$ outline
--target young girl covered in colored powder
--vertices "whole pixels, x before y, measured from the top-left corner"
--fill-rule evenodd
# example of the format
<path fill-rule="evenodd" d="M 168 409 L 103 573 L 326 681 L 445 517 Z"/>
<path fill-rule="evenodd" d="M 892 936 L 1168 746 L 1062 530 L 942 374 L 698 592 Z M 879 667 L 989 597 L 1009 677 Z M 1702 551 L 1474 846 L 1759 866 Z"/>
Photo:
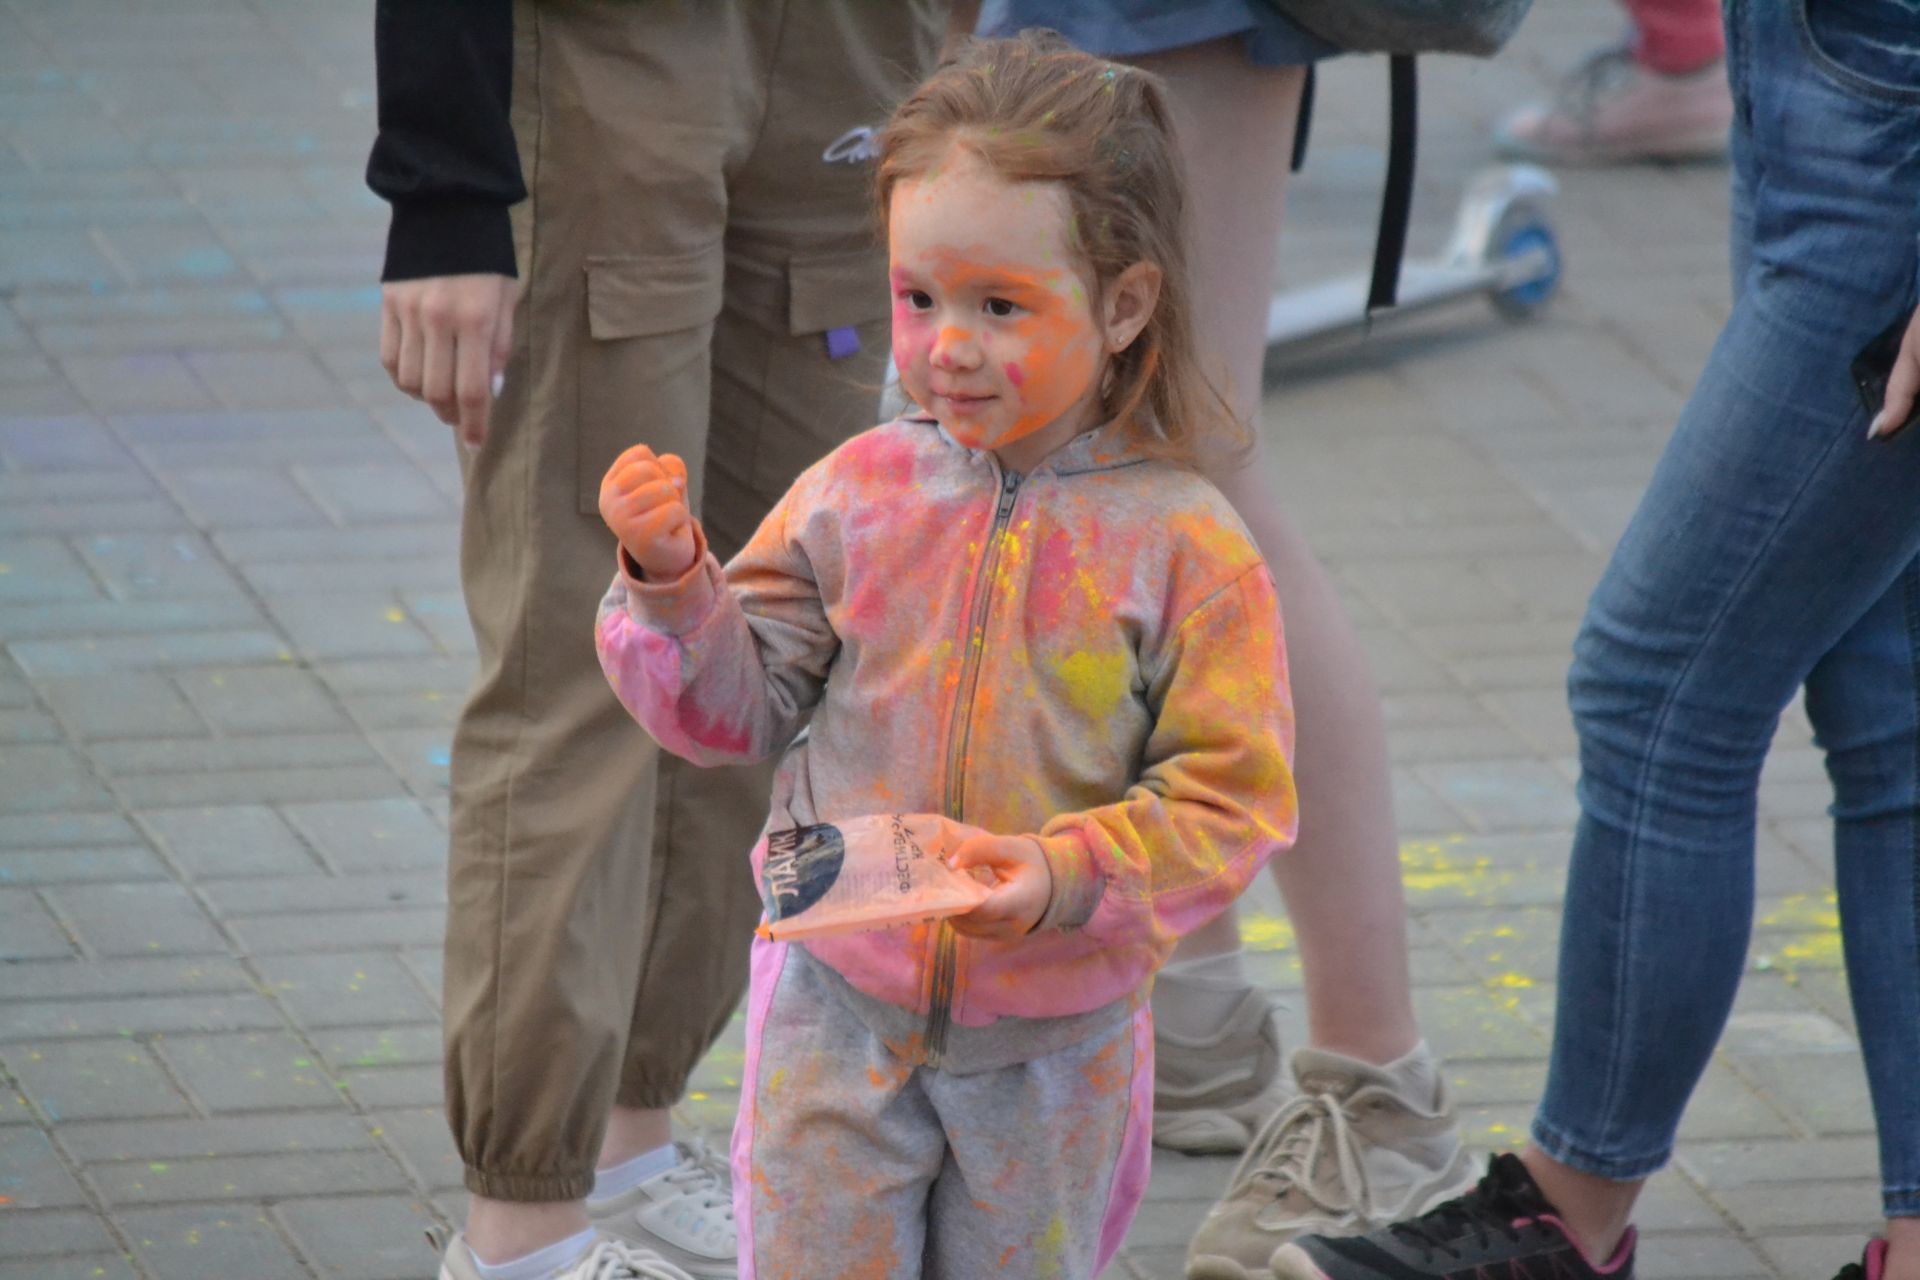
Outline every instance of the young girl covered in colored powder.
<path fill-rule="evenodd" d="M 975 44 L 904 103 L 883 135 L 878 192 L 889 235 L 895 363 L 917 410 L 848 442 L 801 476 L 741 553 L 722 570 L 687 510 L 683 464 L 636 445 L 606 475 L 600 506 L 623 551 L 597 627 L 602 664 L 625 705 L 666 748 L 704 765 L 780 756 L 769 830 L 889 813 L 938 815 L 949 822 L 953 864 L 992 880 L 984 903 L 952 919 L 796 943 L 754 942 L 742 1106 L 731 1150 L 743 1277 L 1094 1276 L 1115 1253 L 1148 1180 L 1152 1064 L 1147 989 L 1177 938 L 1224 908 L 1295 831 L 1290 706 L 1272 579 L 1234 513 L 1192 465 L 1198 450 L 1233 444 L 1241 431 L 1199 372 L 1189 326 L 1179 166 L 1164 92 L 1152 77 L 1028 37 Z"/>

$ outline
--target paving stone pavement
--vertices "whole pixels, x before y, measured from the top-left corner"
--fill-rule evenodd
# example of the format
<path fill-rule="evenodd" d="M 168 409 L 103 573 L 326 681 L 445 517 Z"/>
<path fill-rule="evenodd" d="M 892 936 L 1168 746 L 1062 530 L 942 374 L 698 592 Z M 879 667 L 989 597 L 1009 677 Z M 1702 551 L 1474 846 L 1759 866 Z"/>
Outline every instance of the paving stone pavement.
<path fill-rule="evenodd" d="M 0 1277 L 422 1278 L 432 1272 L 420 1228 L 460 1216 L 459 1172 L 439 1111 L 437 1003 L 449 727 L 473 662 L 456 576 L 457 475 L 446 429 L 390 388 L 374 357 L 383 209 L 360 183 L 373 110 L 369 0 L 0 0 L 0 1218 Z M 1569 262 L 1565 291 L 1545 318 L 1514 328 L 1475 302 L 1381 329 L 1371 340 L 1278 357 L 1267 415 L 1292 505 L 1350 601 L 1387 700 L 1420 1012 L 1459 1092 L 1470 1141 L 1484 1149 L 1517 1143 L 1541 1085 L 1575 762 L 1561 685 L 1577 613 L 1726 311 L 1724 171 L 1706 167 L 1566 175 L 1554 216 Z M 1856 1252 L 1877 1208 L 1869 1113 L 1839 961 L 1823 773 L 1803 716 L 1791 713 L 1763 778 L 1757 934 L 1734 1020 L 1687 1119 L 1680 1157 L 1645 1200 L 1647 1277 L 1823 1277 Z M 1436 245 L 1497 112 L 1618 27 L 1604 0 L 1544 0 L 1514 48 L 1495 64 L 1429 66 L 1416 249 Z M 1295 283 L 1363 264 L 1378 187 L 1384 74 L 1358 60 L 1328 69 L 1310 166 L 1296 186 L 1283 255 Z M 1159 1156 L 1149 1199 L 1112 1276 L 1165 1278 L 1231 1162 Z M 1247 934 L 1261 975 L 1284 995 L 1299 991 L 1297 959 L 1271 887 L 1260 887 Z M 737 1021 L 684 1107 L 689 1122 L 724 1135 L 743 1062 Z"/>

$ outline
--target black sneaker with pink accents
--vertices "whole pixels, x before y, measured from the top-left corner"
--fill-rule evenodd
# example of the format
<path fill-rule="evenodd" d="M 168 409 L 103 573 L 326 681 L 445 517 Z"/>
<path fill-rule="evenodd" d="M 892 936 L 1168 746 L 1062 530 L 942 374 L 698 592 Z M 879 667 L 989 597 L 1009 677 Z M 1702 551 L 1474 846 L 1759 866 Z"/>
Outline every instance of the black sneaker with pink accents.
<path fill-rule="evenodd" d="M 1596 1266 L 1566 1232 L 1557 1214 L 1516 1155 L 1500 1154 L 1490 1158 L 1486 1174 L 1472 1191 L 1412 1220 L 1353 1237 L 1304 1236 L 1276 1250 L 1269 1265 L 1276 1280 L 1479 1280 L 1496 1275 L 1505 1280 L 1632 1280 L 1634 1235 L 1630 1228 L 1611 1261 Z"/>
<path fill-rule="evenodd" d="M 1875 1238 L 1869 1243 L 1861 1261 L 1845 1265 L 1834 1280 L 1881 1280 L 1885 1270 L 1888 1241 L 1883 1238 Z"/>

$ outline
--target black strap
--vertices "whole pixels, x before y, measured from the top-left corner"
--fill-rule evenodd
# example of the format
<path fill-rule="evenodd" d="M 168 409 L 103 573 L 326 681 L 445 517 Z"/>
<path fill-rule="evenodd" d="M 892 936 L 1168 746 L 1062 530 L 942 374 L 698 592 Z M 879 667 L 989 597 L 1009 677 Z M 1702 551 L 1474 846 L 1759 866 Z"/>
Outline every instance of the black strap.
<path fill-rule="evenodd" d="M 1415 57 L 1395 54 L 1390 59 L 1390 135 L 1387 172 L 1371 284 L 1367 304 L 1368 313 L 1395 305 L 1400 271 L 1406 245 L 1413 192 L 1417 126 L 1417 106 Z"/>
<path fill-rule="evenodd" d="M 1289 171 L 1298 173 L 1302 168 L 1306 158 L 1311 127 L 1317 81 L 1314 63 L 1308 63 L 1298 114 Z"/>

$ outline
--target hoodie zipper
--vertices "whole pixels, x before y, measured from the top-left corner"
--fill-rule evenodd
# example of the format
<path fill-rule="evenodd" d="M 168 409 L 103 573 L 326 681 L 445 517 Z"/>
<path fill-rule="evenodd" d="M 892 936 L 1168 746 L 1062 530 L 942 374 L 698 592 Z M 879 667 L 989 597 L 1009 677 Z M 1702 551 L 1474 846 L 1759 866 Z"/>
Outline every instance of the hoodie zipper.
<path fill-rule="evenodd" d="M 968 640 L 948 735 L 948 752 L 944 793 L 946 817 L 961 822 L 964 803 L 964 764 L 971 731 L 971 712 L 980 672 L 980 654 L 999 564 L 1002 538 L 1011 518 L 1022 476 L 1007 470 L 1001 474 L 1000 490 L 968 629 Z M 925 1045 L 927 1065 L 939 1067 L 946 1048 L 958 969 L 959 936 L 944 920 L 937 926 L 934 958 L 930 978 L 930 1004 Z"/>

